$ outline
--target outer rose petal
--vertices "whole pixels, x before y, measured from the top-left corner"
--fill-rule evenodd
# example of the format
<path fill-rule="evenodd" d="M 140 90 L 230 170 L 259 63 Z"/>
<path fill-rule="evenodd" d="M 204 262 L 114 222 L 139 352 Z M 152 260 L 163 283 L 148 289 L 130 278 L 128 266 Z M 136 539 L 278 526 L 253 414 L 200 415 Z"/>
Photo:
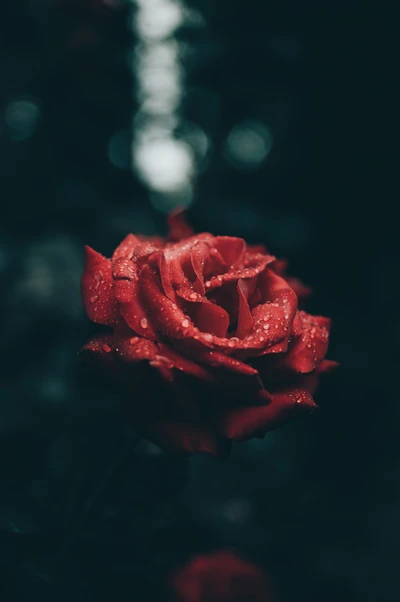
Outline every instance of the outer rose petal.
<path fill-rule="evenodd" d="M 214 368 L 222 369 L 245 376 L 257 376 L 258 374 L 257 370 L 248 364 L 243 362 L 224 353 L 205 348 L 201 346 L 191 344 L 191 342 L 182 342 L 180 341 L 175 343 L 175 346 L 188 356 L 196 361 Z"/>
<path fill-rule="evenodd" d="M 85 246 L 85 266 L 81 281 L 82 294 L 84 307 L 89 318 L 93 321 L 102 324 L 109 325 L 113 325 L 118 321 L 119 315 L 118 304 L 113 293 L 113 285 L 111 263 L 107 258 L 93 250 L 90 246 Z"/>
<path fill-rule="evenodd" d="M 120 313 L 128 325 L 138 334 L 149 339 L 155 340 L 159 337 L 147 313 L 144 308 L 139 294 L 137 270 L 137 264 L 130 260 L 122 258 L 117 260 L 114 264 L 113 272 L 115 296 L 120 306 Z"/>
<path fill-rule="evenodd" d="M 96 354 L 100 358 L 105 362 L 112 364 L 115 360 L 115 351 L 114 346 L 113 335 L 105 335 L 97 337 L 91 339 L 85 344 L 80 353 L 88 352 Z"/>
<path fill-rule="evenodd" d="M 229 442 L 218 437 L 215 432 L 202 425 L 171 421 L 164 421 L 148 425 L 144 427 L 144 433 L 147 438 L 158 445 L 164 450 L 168 452 L 185 452 L 189 454 L 198 453 L 207 453 L 216 456 L 225 455 L 229 449 Z"/>
<path fill-rule="evenodd" d="M 132 390 L 132 379 L 127 380 L 124 367 L 118 360 L 115 350 L 114 340 L 112 335 L 99 336 L 88 341 L 82 349 L 80 353 L 83 360 L 84 364 L 90 368 L 96 376 L 96 381 L 100 380 L 104 384 L 108 387 L 115 389 L 115 387 L 125 390 Z"/>
<path fill-rule="evenodd" d="M 298 312 L 303 327 L 301 335 L 294 342 L 292 346 L 288 351 L 286 355 L 282 357 L 281 365 L 296 372 L 303 373 L 311 372 L 322 361 L 326 354 L 328 346 L 330 324 L 330 320 L 324 317 L 318 316 L 313 316 L 302 311 Z"/>
<path fill-rule="evenodd" d="M 112 257 L 112 264 L 118 259 L 124 258 L 131 259 L 133 255 L 135 250 L 141 243 L 140 239 L 134 235 L 130 233 L 126 237 L 115 250 Z"/>
<path fill-rule="evenodd" d="M 117 326 L 114 331 L 114 344 L 118 357 L 125 361 L 132 362 L 137 362 L 145 360 L 150 361 L 154 360 L 158 354 L 158 347 L 156 343 L 148 339 L 142 337 L 138 337 L 132 330 L 128 328 L 125 324 L 121 323 L 121 325 Z"/>
<path fill-rule="evenodd" d="M 272 393 L 272 401 L 264 405 L 249 407 L 241 407 L 227 410 L 219 413 L 216 417 L 215 425 L 220 435 L 235 440 L 245 440 L 273 429 L 283 423 L 289 421 L 303 412 L 308 413 L 317 407 L 308 390 L 299 388 L 293 388 L 283 391 Z"/>
<path fill-rule="evenodd" d="M 166 357 L 172 364 L 175 368 L 204 382 L 211 382 L 215 380 L 209 372 L 197 363 L 179 353 L 166 344 L 160 343 L 158 345 L 160 350 L 160 354 Z"/>
<path fill-rule="evenodd" d="M 297 278 L 292 277 L 288 277 L 287 280 L 290 286 L 294 291 L 299 299 L 299 300 L 303 300 L 310 296 L 312 292 L 312 289 L 306 285 Z"/>

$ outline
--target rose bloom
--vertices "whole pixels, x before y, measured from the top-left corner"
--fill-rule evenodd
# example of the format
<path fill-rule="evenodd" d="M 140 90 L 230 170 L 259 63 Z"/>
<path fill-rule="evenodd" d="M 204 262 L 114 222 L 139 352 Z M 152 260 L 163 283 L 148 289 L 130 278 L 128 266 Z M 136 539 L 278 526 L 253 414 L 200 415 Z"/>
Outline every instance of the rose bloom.
<path fill-rule="evenodd" d="M 228 551 L 223 551 L 197 557 L 173 575 L 171 580 L 172 598 L 173 602 L 274 602 L 262 570 Z"/>
<path fill-rule="evenodd" d="M 185 222 L 183 215 L 177 213 L 169 217 L 170 233 L 166 240 L 128 234 L 109 259 L 86 246 L 86 261 L 82 282 L 83 302 L 89 319 L 112 328 L 110 333 L 92 339 L 84 346 L 83 355 L 113 387 L 123 393 L 123 406 L 134 428 L 141 434 L 167 451 L 204 452 L 216 455 L 226 451 L 232 441 L 264 436 L 267 431 L 298 416 L 310 413 L 316 406 L 312 397 L 320 373 L 330 370 L 335 364 L 324 359 L 327 351 L 330 321 L 324 317 L 311 315 L 298 309 L 298 301 L 309 291 L 298 281 L 284 276 L 285 264 L 269 254 L 264 247 L 248 246 L 242 238 L 204 233 L 195 235 Z"/>

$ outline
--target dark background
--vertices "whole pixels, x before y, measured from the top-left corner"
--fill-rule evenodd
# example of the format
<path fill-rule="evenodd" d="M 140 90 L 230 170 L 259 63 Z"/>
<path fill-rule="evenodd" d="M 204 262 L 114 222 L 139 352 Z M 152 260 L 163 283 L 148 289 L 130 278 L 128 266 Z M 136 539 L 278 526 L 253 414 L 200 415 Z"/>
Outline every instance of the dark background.
<path fill-rule="evenodd" d="M 175 37 L 190 49 L 184 61 L 186 71 L 181 116 L 206 130 L 212 149 L 198 176 L 189 215 L 195 229 L 243 236 L 252 242 L 265 241 L 274 253 L 289 258 L 291 270 L 315 290 L 307 309 L 334 318 L 330 357 L 341 361 L 340 371 L 325 380 L 316 397 L 321 410 L 310 419 L 270 433 L 265 440 L 236 445 L 228 462 L 199 457 L 188 460 L 169 458 L 144 441 L 131 452 L 93 508 L 78 537 L 58 561 L 53 559 L 85 502 L 130 433 L 119 414 L 116 399 L 77 377 L 77 351 L 94 330 L 81 309 L 79 283 L 85 242 L 107 255 L 128 232 L 165 233 L 164 213 L 154 208 L 145 185 L 129 169 L 131 117 L 138 108 L 128 58 L 137 41 L 127 25 L 131 7 L 121 2 L 41 0 L 1 0 L 0 9 L 0 194 L 2 205 L 0 260 L 2 333 L 1 343 L 2 389 L 0 405 L 0 599 L 5 602 L 41 600 L 163 600 L 166 574 L 194 554 L 229 546 L 265 568 L 281 602 L 390 601 L 399 600 L 398 541 L 400 533 L 399 499 L 398 366 L 398 219 L 391 177 L 396 53 L 389 29 L 361 4 L 285 0 L 272 5 L 264 0 L 191 0 L 190 6 L 199 10 L 205 25 L 180 28 Z M 244 165 L 230 160 L 225 151 L 227 137 L 236 124 L 250 121 L 267 124 L 274 139 L 271 150 L 262 163 Z M 110 138 L 123 129 L 119 150 L 119 168 L 110 159 Z"/>

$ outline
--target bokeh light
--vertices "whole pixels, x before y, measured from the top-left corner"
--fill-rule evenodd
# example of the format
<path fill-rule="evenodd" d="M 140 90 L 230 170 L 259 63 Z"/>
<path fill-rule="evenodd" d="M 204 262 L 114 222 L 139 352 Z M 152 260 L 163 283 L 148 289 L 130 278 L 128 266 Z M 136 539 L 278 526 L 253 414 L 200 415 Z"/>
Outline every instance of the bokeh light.
<path fill-rule="evenodd" d="M 186 18 L 193 22 L 195 11 L 188 11 L 182 2 L 175 0 L 135 0 L 133 13 L 133 28 L 138 40 L 133 57 L 132 68 L 136 84 L 136 98 L 139 108 L 133 118 L 132 157 L 132 165 L 135 172 L 148 189 L 150 201 L 156 209 L 162 212 L 169 212 L 177 206 L 189 206 L 193 197 L 193 182 L 199 168 L 198 161 L 205 157 L 208 147 L 206 134 L 195 124 L 186 126 L 180 113 L 184 92 L 183 46 L 176 38 L 175 33 L 185 22 Z"/>
<path fill-rule="evenodd" d="M 224 152 L 227 160 L 234 166 L 243 169 L 255 169 L 264 161 L 271 150 L 273 142 L 273 137 L 270 128 L 266 125 L 258 121 L 246 120 L 236 125 L 231 131 L 225 142 Z"/>
<path fill-rule="evenodd" d="M 5 121 L 9 129 L 10 138 L 15 141 L 21 141 L 30 137 L 35 130 L 40 116 L 40 109 L 37 101 L 30 99 L 13 100 L 7 107 L 5 113 Z"/>

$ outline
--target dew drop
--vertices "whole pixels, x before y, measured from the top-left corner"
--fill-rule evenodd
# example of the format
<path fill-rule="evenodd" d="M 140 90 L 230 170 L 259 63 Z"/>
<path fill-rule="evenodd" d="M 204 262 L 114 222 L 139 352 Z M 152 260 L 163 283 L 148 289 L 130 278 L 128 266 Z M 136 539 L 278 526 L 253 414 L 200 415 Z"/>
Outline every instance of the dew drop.
<path fill-rule="evenodd" d="M 135 344 L 139 341 L 139 338 L 137 337 L 134 337 L 130 338 L 130 344 L 134 345 Z"/>
<path fill-rule="evenodd" d="M 183 321 L 182 319 L 182 325 L 184 328 L 188 328 L 190 324 L 190 323 L 188 319 L 184 319 Z"/>
<path fill-rule="evenodd" d="M 270 329 L 270 324 L 265 324 L 263 327 L 264 330 L 267 331 Z"/>
<path fill-rule="evenodd" d="M 190 299 L 195 300 L 197 299 L 197 294 L 195 293 L 191 293 L 189 296 Z"/>
<path fill-rule="evenodd" d="M 98 295 L 95 295 L 90 298 L 90 303 L 94 303 L 95 302 L 99 299 Z"/>
<path fill-rule="evenodd" d="M 144 329 L 146 329 L 148 326 L 148 322 L 146 318 L 142 317 L 140 320 L 140 326 Z"/>
<path fill-rule="evenodd" d="M 279 328 L 279 324 L 275 324 L 275 329 L 278 329 Z"/>
<path fill-rule="evenodd" d="M 107 353 L 111 352 L 112 350 L 110 346 L 106 344 L 102 345 L 103 350 Z"/>
<path fill-rule="evenodd" d="M 207 333 L 204 335 L 204 339 L 208 342 L 212 342 L 213 340 L 213 336 L 211 334 Z"/>

